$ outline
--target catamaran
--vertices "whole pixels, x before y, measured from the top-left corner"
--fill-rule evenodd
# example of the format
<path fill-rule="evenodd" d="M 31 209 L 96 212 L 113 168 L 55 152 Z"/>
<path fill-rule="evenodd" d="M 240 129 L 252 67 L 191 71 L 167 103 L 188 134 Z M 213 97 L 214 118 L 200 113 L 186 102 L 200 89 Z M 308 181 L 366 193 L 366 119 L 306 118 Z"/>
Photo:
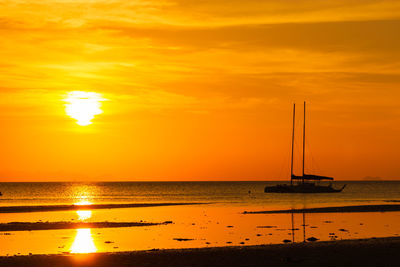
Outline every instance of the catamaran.
<path fill-rule="evenodd" d="M 292 136 L 291 159 L 291 175 L 290 184 L 281 184 L 274 186 L 266 186 L 264 190 L 266 194 L 267 193 L 331 193 L 340 192 L 344 189 L 346 185 L 339 189 L 334 188 L 330 182 L 328 185 L 321 185 L 317 182 L 324 180 L 332 181 L 335 180 L 331 177 L 309 174 L 305 174 L 304 170 L 305 164 L 305 122 L 306 106 L 306 102 L 304 102 L 304 108 L 303 131 L 303 154 L 302 171 L 302 175 L 298 176 L 294 175 L 293 168 L 293 157 L 294 143 L 295 121 L 295 103 L 293 109 L 293 127 Z"/>

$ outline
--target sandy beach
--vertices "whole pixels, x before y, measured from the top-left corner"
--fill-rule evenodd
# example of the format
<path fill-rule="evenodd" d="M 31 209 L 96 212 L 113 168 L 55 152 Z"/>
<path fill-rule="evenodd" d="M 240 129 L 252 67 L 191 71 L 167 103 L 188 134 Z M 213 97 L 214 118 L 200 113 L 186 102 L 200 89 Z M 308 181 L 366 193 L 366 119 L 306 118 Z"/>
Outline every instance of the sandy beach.
<path fill-rule="evenodd" d="M 397 264 L 400 245 L 400 238 L 381 238 L 303 243 L 272 245 L 191 249 L 156 250 L 114 253 L 46 255 L 0 257 L 0 266 L 158 266 L 162 267 L 171 266 L 393 266 Z"/>

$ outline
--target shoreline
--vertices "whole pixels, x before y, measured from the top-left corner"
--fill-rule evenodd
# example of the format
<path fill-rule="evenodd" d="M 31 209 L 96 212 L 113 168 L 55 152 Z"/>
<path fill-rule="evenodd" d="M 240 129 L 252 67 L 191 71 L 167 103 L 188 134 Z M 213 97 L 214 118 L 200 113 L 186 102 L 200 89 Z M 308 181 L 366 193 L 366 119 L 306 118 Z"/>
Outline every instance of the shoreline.
<path fill-rule="evenodd" d="M 375 205 L 356 205 L 346 206 L 324 207 L 297 209 L 274 210 L 264 211 L 244 211 L 243 214 L 274 214 L 297 213 L 346 213 L 369 212 L 391 212 L 400 211 L 400 204 L 377 204 Z"/>
<path fill-rule="evenodd" d="M 110 228 L 133 227 L 153 226 L 160 225 L 165 225 L 173 223 L 172 221 L 167 221 L 159 223 L 143 222 L 67 222 L 63 221 L 61 222 L 33 222 L 35 223 L 27 222 L 20 222 L 0 223 L 0 232 L 25 231 L 48 230 L 72 229 L 85 228 L 94 228 L 92 229 L 101 228 Z"/>
<path fill-rule="evenodd" d="M 47 255 L 13 256 L 0 256 L 0 266 L 134 266 L 209 266 L 389 266 L 395 264 L 398 259 L 398 252 L 400 248 L 400 237 L 387 237 L 385 238 L 377 238 L 314 242 L 249 246 L 218 247 L 187 249 L 172 249 L 106 253 L 59 255 L 61 254 Z"/>
<path fill-rule="evenodd" d="M 193 205 L 210 204 L 208 203 L 197 202 L 189 203 L 191 202 L 183 203 L 176 202 L 174 203 L 139 203 L 117 204 L 100 204 L 78 205 L 74 204 L 68 205 L 50 205 L 28 206 L 0 206 L 0 213 L 21 213 L 40 212 L 63 211 L 89 210 L 102 209 L 132 208 L 152 207 L 173 206 Z"/>

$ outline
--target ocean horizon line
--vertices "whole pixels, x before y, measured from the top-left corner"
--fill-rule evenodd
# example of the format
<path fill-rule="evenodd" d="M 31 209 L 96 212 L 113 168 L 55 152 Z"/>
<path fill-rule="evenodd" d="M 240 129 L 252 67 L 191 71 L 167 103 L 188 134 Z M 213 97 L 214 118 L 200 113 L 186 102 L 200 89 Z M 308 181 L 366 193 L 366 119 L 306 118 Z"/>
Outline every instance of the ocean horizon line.
<path fill-rule="evenodd" d="M 0 181 L 0 183 L 182 183 L 210 183 L 214 182 L 219 183 L 250 182 L 290 182 L 290 180 L 284 180 L 171 180 L 167 181 L 163 180 L 114 180 L 96 180 L 90 181 L 76 180 L 42 181 L 32 180 L 34 181 Z M 344 180 L 336 180 L 333 182 L 400 182 L 400 180 L 394 179 L 380 179 L 374 180 L 354 179 Z"/>

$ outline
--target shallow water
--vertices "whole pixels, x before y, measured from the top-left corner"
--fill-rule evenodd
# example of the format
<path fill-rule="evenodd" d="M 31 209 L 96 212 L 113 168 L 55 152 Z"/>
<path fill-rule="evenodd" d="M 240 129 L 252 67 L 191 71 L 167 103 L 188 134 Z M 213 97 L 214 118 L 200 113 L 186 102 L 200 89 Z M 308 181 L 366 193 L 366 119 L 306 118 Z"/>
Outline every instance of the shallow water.
<path fill-rule="evenodd" d="M 301 242 L 313 237 L 319 240 L 328 240 L 395 236 L 400 233 L 400 212 L 331 213 L 305 214 L 243 214 L 245 210 L 264 210 L 342 205 L 386 203 L 400 201 L 400 182 L 350 182 L 343 193 L 302 195 L 270 194 L 263 193 L 263 188 L 267 183 L 255 182 L 225 183 L 109 183 L 91 184 L 69 183 L 52 183 L 0 184 L 0 190 L 5 194 L 0 202 L 2 206 L 87 203 L 141 203 L 196 202 L 207 203 L 199 205 L 134 208 L 101 209 L 95 210 L 38 212 L 20 213 L 0 213 L 0 223 L 15 222 L 55 222 L 59 221 L 118 222 L 156 222 L 173 221 L 173 224 L 153 226 L 91 229 L 76 229 L 0 232 L 0 255 L 30 254 L 108 252 L 152 249 L 255 245 L 277 243 L 281 243 L 285 240 Z"/>

